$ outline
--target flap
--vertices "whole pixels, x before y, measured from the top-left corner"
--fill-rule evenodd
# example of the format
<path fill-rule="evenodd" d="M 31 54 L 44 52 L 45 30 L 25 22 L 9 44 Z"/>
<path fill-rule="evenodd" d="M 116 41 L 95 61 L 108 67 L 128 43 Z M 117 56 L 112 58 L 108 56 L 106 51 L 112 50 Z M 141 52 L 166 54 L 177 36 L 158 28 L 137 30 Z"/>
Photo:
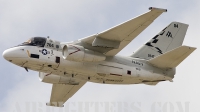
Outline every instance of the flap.
<path fill-rule="evenodd" d="M 116 41 L 102 38 L 98 37 L 96 37 L 93 42 L 92 45 L 92 46 L 99 47 L 112 48 L 117 49 L 119 47 L 120 43 L 120 41 Z"/>

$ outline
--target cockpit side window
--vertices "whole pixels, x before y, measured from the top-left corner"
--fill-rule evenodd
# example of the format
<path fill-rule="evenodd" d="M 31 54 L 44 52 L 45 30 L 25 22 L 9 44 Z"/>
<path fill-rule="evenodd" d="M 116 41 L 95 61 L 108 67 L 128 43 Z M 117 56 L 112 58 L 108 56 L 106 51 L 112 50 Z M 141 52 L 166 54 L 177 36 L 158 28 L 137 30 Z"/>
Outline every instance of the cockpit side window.
<path fill-rule="evenodd" d="M 36 37 L 33 39 L 33 44 L 35 44 L 37 46 L 44 47 L 46 40 L 46 38 Z"/>
<path fill-rule="evenodd" d="M 24 45 L 35 46 L 44 47 L 44 46 L 46 42 L 46 38 L 44 37 L 34 37 L 32 38 L 27 41 L 21 44 Z"/>

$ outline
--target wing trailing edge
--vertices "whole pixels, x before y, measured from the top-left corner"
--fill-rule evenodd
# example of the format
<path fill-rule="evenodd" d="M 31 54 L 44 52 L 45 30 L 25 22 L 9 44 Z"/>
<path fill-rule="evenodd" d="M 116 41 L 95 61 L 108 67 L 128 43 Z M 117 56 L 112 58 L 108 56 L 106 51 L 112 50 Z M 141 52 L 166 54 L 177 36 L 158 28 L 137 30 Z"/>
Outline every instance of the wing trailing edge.
<path fill-rule="evenodd" d="M 143 31 L 157 18 L 163 13 L 166 12 L 166 9 L 152 7 L 148 9 L 150 10 L 150 11 L 124 22 L 109 29 L 94 35 L 78 40 L 80 41 L 74 44 L 83 46 L 84 48 L 88 49 L 102 53 L 107 56 L 114 56 L 119 52 L 133 40 Z"/>
<path fill-rule="evenodd" d="M 187 46 L 181 46 L 164 54 L 158 56 L 154 58 L 149 60 L 148 62 L 153 65 L 159 68 L 173 68 L 177 67 L 180 63 L 190 55 L 196 48 Z"/>

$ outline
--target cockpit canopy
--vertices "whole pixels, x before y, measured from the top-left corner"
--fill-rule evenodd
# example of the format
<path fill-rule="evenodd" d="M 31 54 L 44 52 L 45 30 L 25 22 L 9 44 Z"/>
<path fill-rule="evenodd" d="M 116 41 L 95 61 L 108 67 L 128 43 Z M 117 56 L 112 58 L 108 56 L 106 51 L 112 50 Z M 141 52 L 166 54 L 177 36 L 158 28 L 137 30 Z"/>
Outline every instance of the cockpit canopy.
<path fill-rule="evenodd" d="M 46 42 L 47 38 L 43 37 L 35 37 L 31 38 L 27 41 L 21 44 L 24 45 L 35 46 L 44 47 Z"/>

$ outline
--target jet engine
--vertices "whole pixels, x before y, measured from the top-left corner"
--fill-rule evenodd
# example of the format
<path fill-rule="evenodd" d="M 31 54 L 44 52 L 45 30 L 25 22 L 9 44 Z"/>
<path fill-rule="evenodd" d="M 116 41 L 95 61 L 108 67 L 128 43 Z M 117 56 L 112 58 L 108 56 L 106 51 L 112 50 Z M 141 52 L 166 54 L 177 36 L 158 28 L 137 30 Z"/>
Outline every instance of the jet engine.
<path fill-rule="evenodd" d="M 51 74 L 40 72 L 39 73 L 39 80 L 42 82 L 54 84 L 64 84 L 73 85 L 77 85 L 80 83 L 78 82 L 73 78 L 71 77 L 66 77 L 57 75 Z"/>
<path fill-rule="evenodd" d="M 62 53 L 63 57 L 65 60 L 76 61 L 83 62 L 81 61 L 91 62 L 102 61 L 106 59 L 105 55 L 102 54 L 91 50 L 85 49 L 84 47 L 77 45 L 64 45 L 63 48 Z"/>

